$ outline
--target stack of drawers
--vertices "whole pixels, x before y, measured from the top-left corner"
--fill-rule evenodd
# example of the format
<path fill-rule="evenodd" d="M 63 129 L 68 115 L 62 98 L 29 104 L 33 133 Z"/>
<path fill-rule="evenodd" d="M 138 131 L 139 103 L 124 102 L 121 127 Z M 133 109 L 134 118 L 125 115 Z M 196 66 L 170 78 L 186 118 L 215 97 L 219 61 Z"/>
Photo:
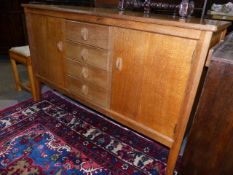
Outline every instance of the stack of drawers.
<path fill-rule="evenodd" d="M 107 26 L 71 21 L 67 20 L 65 27 L 65 51 L 66 77 L 67 87 L 70 93 L 77 96 L 81 99 L 102 107 L 109 108 L 111 89 L 111 62 L 110 53 L 109 32 L 110 28 Z"/>

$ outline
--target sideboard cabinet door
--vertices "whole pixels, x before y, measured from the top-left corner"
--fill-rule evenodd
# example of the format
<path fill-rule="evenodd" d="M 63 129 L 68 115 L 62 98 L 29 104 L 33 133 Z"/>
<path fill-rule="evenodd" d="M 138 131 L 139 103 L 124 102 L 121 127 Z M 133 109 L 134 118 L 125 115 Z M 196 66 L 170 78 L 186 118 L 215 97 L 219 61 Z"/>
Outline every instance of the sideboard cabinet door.
<path fill-rule="evenodd" d="M 127 121 L 135 126 L 134 128 L 138 129 L 137 126 L 145 130 L 151 130 L 152 129 L 162 134 L 165 138 L 169 138 L 172 140 L 174 136 L 174 131 L 180 115 L 181 108 L 185 107 L 184 103 L 184 99 L 186 95 L 186 90 L 191 70 L 192 60 L 195 50 L 197 42 L 193 40 L 177 37 L 127 29 L 113 28 L 113 64 L 112 85 L 111 110 L 123 116 L 122 119 Z M 162 142 L 166 144 L 166 141 Z"/>
<path fill-rule="evenodd" d="M 64 50 L 63 46 L 63 42 L 64 20 L 59 18 L 45 16 L 41 15 L 33 14 L 28 14 L 27 17 L 28 24 L 28 28 L 30 35 L 29 39 L 31 43 L 30 44 L 31 55 L 33 58 L 33 62 L 36 76 L 45 81 L 62 89 L 64 89 L 64 69 L 63 50 Z"/>

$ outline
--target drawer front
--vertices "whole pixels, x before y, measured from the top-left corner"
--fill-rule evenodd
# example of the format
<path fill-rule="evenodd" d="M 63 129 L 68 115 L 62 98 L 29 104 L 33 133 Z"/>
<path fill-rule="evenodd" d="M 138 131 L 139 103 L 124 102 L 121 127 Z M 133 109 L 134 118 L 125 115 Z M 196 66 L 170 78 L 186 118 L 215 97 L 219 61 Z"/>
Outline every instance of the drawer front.
<path fill-rule="evenodd" d="M 108 49 L 109 47 L 109 27 L 107 26 L 100 25 L 94 24 L 84 23 L 66 20 L 66 39 L 69 40 L 73 41 L 88 44 L 97 47 L 105 49 Z"/>
<path fill-rule="evenodd" d="M 66 53 L 66 58 L 69 58 L 73 60 L 78 61 L 82 63 L 88 64 L 105 70 L 110 70 L 109 66 L 110 62 L 109 55 L 107 51 L 102 50 L 93 48 L 94 47 L 90 47 L 78 44 L 75 44 L 68 42 L 65 43 Z"/>
<path fill-rule="evenodd" d="M 80 79 L 69 76 L 67 76 L 67 83 L 68 89 L 72 94 L 77 96 L 84 100 L 97 105 L 108 108 L 109 106 L 109 98 L 110 96 L 107 90 L 100 88 L 96 86 L 91 85 L 88 83 Z"/>
<path fill-rule="evenodd" d="M 97 86 L 99 86 L 105 89 L 109 89 L 109 78 L 108 80 L 109 75 L 107 71 L 100 69 L 84 65 L 74 61 L 67 59 L 66 60 L 66 66 L 67 74 L 72 76 L 73 77 L 85 80 L 86 81 Z"/>

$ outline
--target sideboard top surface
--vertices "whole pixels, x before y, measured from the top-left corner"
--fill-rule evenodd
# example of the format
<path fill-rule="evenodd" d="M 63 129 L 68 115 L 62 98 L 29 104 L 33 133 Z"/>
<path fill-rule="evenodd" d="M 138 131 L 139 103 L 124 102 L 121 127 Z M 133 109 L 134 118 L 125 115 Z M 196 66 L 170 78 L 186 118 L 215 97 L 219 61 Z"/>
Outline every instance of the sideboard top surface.
<path fill-rule="evenodd" d="M 224 29 L 229 26 L 230 26 L 230 22 L 215 20 L 204 20 L 197 18 L 192 18 L 184 20 L 182 20 L 178 17 L 168 16 L 155 14 L 151 14 L 149 17 L 143 16 L 145 15 L 141 12 L 126 11 L 123 13 L 119 12 L 117 9 L 109 8 L 98 8 L 74 6 L 54 5 L 32 4 L 23 4 L 23 7 L 29 8 L 40 9 L 71 13 L 74 13 L 88 15 L 92 15 L 102 17 L 106 17 L 116 19 L 122 19 L 130 21 L 134 21 L 138 22 L 155 24 L 162 25 L 177 27 L 191 29 L 200 30 L 213 31 L 213 32 Z"/>

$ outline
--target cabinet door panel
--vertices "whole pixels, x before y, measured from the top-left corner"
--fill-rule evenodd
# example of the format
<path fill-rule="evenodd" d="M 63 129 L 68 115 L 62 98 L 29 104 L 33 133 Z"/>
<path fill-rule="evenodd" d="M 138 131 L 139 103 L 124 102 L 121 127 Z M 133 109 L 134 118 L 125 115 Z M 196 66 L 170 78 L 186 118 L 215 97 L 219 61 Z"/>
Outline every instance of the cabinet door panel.
<path fill-rule="evenodd" d="M 128 117 L 132 118 L 136 120 L 136 117 L 138 113 L 138 107 L 139 109 L 142 88 L 141 85 L 143 81 L 144 71 L 144 64 L 145 60 L 144 57 L 146 57 L 147 44 L 149 36 L 146 32 L 138 32 L 134 31 L 114 28 L 113 31 L 113 39 L 114 43 L 113 50 L 113 68 L 112 89 L 112 93 L 111 108 L 115 111 Z M 117 71 L 115 62 L 116 64 L 117 59 L 122 59 L 122 71 Z"/>
<path fill-rule="evenodd" d="M 47 56 L 49 68 L 49 79 L 55 84 L 61 87 L 64 87 L 64 68 L 63 49 L 63 39 L 64 23 L 63 19 L 51 17 L 47 17 Z M 59 43 L 60 45 L 60 50 L 59 47 Z"/>
<path fill-rule="evenodd" d="M 33 61 L 36 74 L 37 74 L 43 77 L 47 77 L 49 73 L 48 73 L 47 54 L 47 19 L 45 16 L 33 14 L 31 14 L 27 16 L 28 23 L 30 26 L 29 25 L 30 39 L 30 46 L 31 56 Z"/>
<path fill-rule="evenodd" d="M 112 110 L 129 118 L 139 124 L 150 129 L 157 131 L 166 137 L 173 138 L 175 126 L 180 115 L 181 108 L 185 106 L 183 101 L 186 94 L 186 89 L 191 68 L 192 58 L 196 45 L 196 41 L 187 39 L 163 35 L 124 29 L 114 29 L 113 36 L 114 34 L 113 58 L 113 62 L 116 66 L 117 59 L 122 58 L 122 66 L 121 70 L 113 67 L 111 108 Z"/>
<path fill-rule="evenodd" d="M 30 44 L 31 54 L 33 58 L 33 63 L 35 68 L 35 73 L 41 77 L 45 79 L 51 83 L 61 88 L 64 88 L 64 67 L 63 50 L 62 46 L 63 38 L 63 31 L 64 21 L 63 19 L 33 14 L 27 16 L 29 25 L 30 39 Z M 61 44 L 60 50 L 58 47 L 59 42 Z"/>

